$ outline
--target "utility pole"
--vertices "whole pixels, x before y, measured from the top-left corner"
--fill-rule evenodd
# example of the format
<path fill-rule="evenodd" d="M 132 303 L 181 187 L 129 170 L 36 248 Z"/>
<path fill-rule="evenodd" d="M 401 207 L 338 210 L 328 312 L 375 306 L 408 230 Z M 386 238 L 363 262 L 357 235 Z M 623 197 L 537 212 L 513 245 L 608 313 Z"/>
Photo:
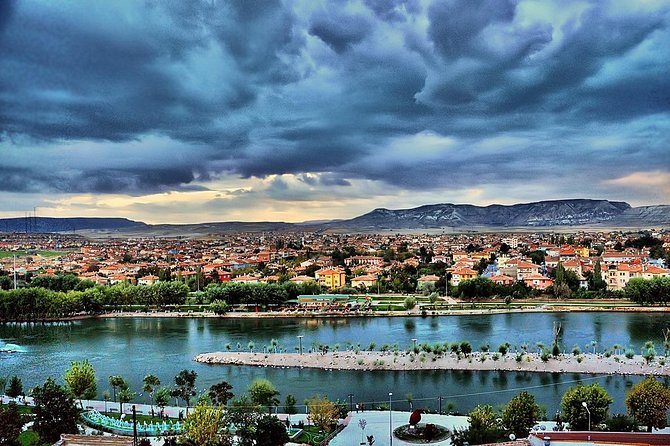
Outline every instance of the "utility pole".
<path fill-rule="evenodd" d="M 14 255 L 13 258 L 13 270 L 14 286 L 15 291 L 17 288 L 17 280 L 16 261 L 16 255 Z"/>
<path fill-rule="evenodd" d="M 136 410 L 136 406 L 134 405 L 132 406 L 133 424 L 133 446 L 137 446 L 138 445 L 137 436 L 137 429 Z"/>
<path fill-rule="evenodd" d="M 448 274 L 445 268 L 445 300 L 447 299 L 448 295 Z"/>

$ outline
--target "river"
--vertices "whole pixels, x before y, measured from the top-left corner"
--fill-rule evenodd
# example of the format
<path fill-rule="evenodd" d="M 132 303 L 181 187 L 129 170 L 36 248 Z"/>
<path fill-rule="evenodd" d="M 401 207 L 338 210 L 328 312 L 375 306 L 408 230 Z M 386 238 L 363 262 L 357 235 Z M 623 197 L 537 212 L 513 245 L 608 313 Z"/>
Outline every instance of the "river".
<path fill-rule="evenodd" d="M 638 349 L 648 340 L 653 340 L 662 355 L 662 329 L 670 325 L 670 315 L 651 313 L 582 312 L 578 313 L 522 313 L 464 316 L 318 319 L 287 318 L 239 319 L 140 318 L 96 319 L 50 324 L 0 324 L 0 347 L 19 351 L 12 353 L 0 353 L 0 375 L 20 375 L 26 388 L 42 383 L 49 375 L 61 380 L 71 361 L 89 359 L 97 371 L 99 396 L 106 388 L 108 375 L 120 374 L 128 378 L 134 391 L 140 393 L 142 377 L 149 373 L 157 375 L 165 385 L 173 385 L 174 374 L 186 368 L 198 371 L 197 385 L 200 392 L 222 379 L 231 383 L 235 394 L 241 393 L 254 378 L 263 377 L 273 382 L 281 393 L 281 400 L 290 392 L 299 402 L 316 393 L 347 400 L 350 393 L 354 402 L 388 402 L 388 392 L 393 392 L 394 407 L 408 409 L 406 394 L 412 393 L 415 407 L 438 408 L 440 395 L 444 409 L 450 401 L 463 413 L 480 403 L 503 404 L 522 389 L 529 389 L 551 414 L 557 409 L 563 392 L 576 382 L 600 382 L 615 399 L 613 412 L 623 412 L 625 391 L 642 377 L 603 376 L 501 372 L 461 372 L 439 371 L 383 372 L 337 371 L 205 365 L 191 360 L 198 353 L 239 348 L 247 350 L 249 341 L 254 341 L 256 352 L 269 348 L 272 337 L 287 351 L 296 351 L 301 334 L 303 349 L 308 350 L 316 343 L 328 344 L 332 348 L 338 343 L 340 349 L 359 344 L 364 349 L 373 341 L 378 346 L 397 343 L 402 350 L 411 346 L 413 337 L 420 343 L 469 341 L 476 350 L 487 342 L 493 350 L 504 341 L 516 346 L 527 343 L 532 351 L 537 343 L 551 344 L 553 323 L 557 320 L 562 325 L 561 346 L 569 352 L 575 344 L 590 351 L 595 340 L 598 352 L 617 344 Z M 146 401 L 146 396 L 140 395 L 137 401 Z"/>

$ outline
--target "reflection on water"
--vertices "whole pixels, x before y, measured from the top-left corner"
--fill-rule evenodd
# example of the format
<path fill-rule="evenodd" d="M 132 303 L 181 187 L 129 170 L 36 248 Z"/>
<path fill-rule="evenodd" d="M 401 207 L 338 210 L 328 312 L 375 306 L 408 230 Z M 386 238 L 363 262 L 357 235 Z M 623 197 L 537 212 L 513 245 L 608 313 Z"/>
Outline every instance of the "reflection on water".
<path fill-rule="evenodd" d="M 600 351 L 616 343 L 635 346 L 637 351 L 648 339 L 662 345 L 661 329 L 670 325 L 670 317 L 664 314 L 600 313 L 539 313 L 416 318 L 412 317 L 344 319 L 308 319 L 286 318 L 258 319 L 169 319 L 149 318 L 90 320 L 52 324 L 0 324 L 0 349 L 6 345 L 16 346 L 17 353 L 0 353 L 0 375 L 19 374 L 27 387 L 42 383 L 49 375 L 61 380 L 71 361 L 89 359 L 97 370 L 100 393 L 107 388 L 107 377 L 114 374 L 125 375 L 130 381 L 134 391 L 140 392 L 142 378 L 149 373 L 156 374 L 166 385 L 172 385 L 175 374 L 184 367 L 197 371 L 200 391 L 221 380 L 231 382 L 237 395 L 256 377 L 265 377 L 275 383 L 284 396 L 291 392 L 299 402 L 316 393 L 326 393 L 332 398 L 344 398 L 351 392 L 357 401 L 383 401 L 390 390 L 396 395 L 411 394 L 426 407 L 436 409 L 440 395 L 454 402 L 464 412 L 478 403 L 503 404 L 517 392 L 528 387 L 552 413 L 556 409 L 563 392 L 576 381 L 591 378 L 577 374 L 547 374 L 455 371 L 355 372 L 248 367 L 216 366 L 194 363 L 191 358 L 200 352 L 226 350 L 226 344 L 246 350 L 249 341 L 254 341 L 257 351 L 277 338 L 280 347 L 294 352 L 298 345 L 298 335 L 303 335 L 303 349 L 315 344 L 340 345 L 340 351 L 350 344 L 366 347 L 373 341 L 378 345 L 397 343 L 402 349 L 411 346 L 413 337 L 420 343 L 454 342 L 466 340 L 476 347 L 488 343 L 494 350 L 503 341 L 514 345 L 529 344 L 533 350 L 537 341 L 550 345 L 554 320 L 562 323 L 562 348 L 569 349 L 575 344 L 583 346 L 596 339 Z M 625 392 L 640 377 L 613 377 L 597 378 L 615 398 L 615 411 L 622 412 Z"/>

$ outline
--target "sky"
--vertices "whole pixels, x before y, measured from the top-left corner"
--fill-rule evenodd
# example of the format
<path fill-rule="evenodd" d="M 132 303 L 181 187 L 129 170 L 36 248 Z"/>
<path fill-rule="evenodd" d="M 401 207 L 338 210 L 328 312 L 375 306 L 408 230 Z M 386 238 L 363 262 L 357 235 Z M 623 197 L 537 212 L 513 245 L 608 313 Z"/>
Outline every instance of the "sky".
<path fill-rule="evenodd" d="M 634 206 L 670 203 L 670 3 L 666 0 L 573 1 L 563 0 L 318 0 L 160 1 L 156 0 L 60 1 L 0 0 L 0 217 L 24 216 L 27 211 L 42 216 L 115 216 L 155 223 L 188 223 L 212 221 L 300 221 L 354 217 L 379 207 L 396 209 L 436 203 L 509 204 L 551 199 L 590 198 L 627 201 Z"/>

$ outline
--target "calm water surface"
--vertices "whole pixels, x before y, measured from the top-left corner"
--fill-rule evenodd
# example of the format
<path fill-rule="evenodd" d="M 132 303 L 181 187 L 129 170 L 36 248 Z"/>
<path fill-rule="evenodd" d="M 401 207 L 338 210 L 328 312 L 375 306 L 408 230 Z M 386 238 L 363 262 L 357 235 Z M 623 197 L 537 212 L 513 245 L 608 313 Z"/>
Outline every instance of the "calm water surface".
<path fill-rule="evenodd" d="M 660 313 L 552 313 L 430 317 L 318 319 L 278 318 L 270 319 L 167 319 L 146 318 L 89 320 L 58 324 L 18 324 L 0 325 L 0 348 L 8 342 L 20 349 L 19 353 L 0 353 L 0 375 L 18 374 L 27 388 L 41 383 L 50 375 L 61 379 L 71 361 L 89 359 L 95 368 L 99 378 L 99 393 L 107 388 L 106 377 L 115 373 L 128 377 L 134 391 L 140 391 L 142 376 L 154 373 L 166 384 L 172 384 L 174 375 L 181 369 L 188 368 L 198 371 L 197 386 L 202 390 L 221 380 L 231 382 L 234 393 L 241 393 L 254 378 L 263 377 L 272 381 L 284 396 L 291 392 L 299 402 L 316 393 L 325 393 L 331 398 L 346 398 L 351 392 L 355 401 L 387 401 L 390 390 L 399 408 L 407 408 L 406 394 L 412 392 L 416 407 L 438 408 L 437 395 L 443 395 L 443 408 L 450 400 L 463 412 L 480 403 L 503 404 L 523 388 L 528 388 L 551 414 L 557 409 L 563 392 L 577 381 L 600 382 L 615 399 L 614 412 L 624 412 L 623 400 L 626 389 L 642 378 L 617 376 L 601 377 L 573 374 L 537 374 L 506 372 L 457 372 L 443 371 L 401 372 L 357 372 L 217 366 L 196 363 L 191 360 L 197 353 L 224 350 L 229 343 L 234 351 L 239 343 L 244 350 L 251 340 L 261 352 L 273 337 L 288 351 L 296 351 L 299 335 L 303 335 L 303 349 L 308 350 L 314 343 L 339 344 L 342 350 L 349 344 L 360 344 L 363 349 L 373 341 L 378 346 L 397 343 L 402 350 L 409 347 L 414 337 L 420 342 L 469 341 L 476 349 L 487 342 L 494 350 L 502 341 L 517 345 L 527 343 L 532 347 L 538 342 L 550 345 L 554 320 L 562 323 L 562 347 L 570 351 L 575 344 L 583 350 L 595 340 L 599 351 L 617 344 L 638 349 L 648 340 L 655 341 L 660 353 L 662 341 L 662 329 L 670 325 L 670 317 Z"/>

